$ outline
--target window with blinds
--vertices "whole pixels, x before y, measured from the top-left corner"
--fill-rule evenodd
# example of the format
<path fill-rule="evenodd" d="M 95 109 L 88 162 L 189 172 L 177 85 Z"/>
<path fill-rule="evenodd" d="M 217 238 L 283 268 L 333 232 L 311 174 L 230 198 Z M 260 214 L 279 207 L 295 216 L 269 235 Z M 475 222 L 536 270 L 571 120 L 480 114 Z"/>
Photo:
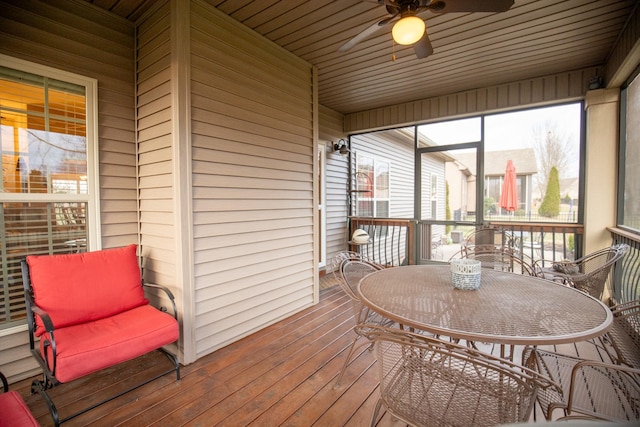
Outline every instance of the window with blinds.
<path fill-rule="evenodd" d="M 2 180 L 0 184 L 0 225 L 2 238 L 0 245 L 2 280 L 0 290 L 0 329 L 24 323 L 26 316 L 20 262 L 26 255 L 74 253 L 86 250 L 88 237 L 87 220 L 90 192 L 88 172 L 87 103 L 86 86 L 2 66 L 0 66 L 0 150 L 2 162 Z"/>

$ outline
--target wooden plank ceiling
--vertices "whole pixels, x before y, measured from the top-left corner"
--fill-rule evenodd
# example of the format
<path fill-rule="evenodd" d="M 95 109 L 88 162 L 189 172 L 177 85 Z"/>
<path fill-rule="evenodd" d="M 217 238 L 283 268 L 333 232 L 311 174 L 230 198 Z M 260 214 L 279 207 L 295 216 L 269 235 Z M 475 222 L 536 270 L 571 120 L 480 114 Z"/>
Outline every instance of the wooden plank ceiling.
<path fill-rule="evenodd" d="M 383 4 L 370 0 L 204 0 L 220 10 L 296 55 L 317 66 L 319 77 L 319 100 L 322 105 L 345 114 L 529 78 L 605 64 L 638 0 L 519 0 L 505 13 L 469 13 L 425 14 L 428 33 L 435 52 L 426 58 L 417 59 L 411 47 L 393 46 L 389 24 L 345 53 L 337 51 L 342 45 L 374 23 L 388 15 Z M 86 0 L 135 22 L 153 4 L 155 0 Z"/>

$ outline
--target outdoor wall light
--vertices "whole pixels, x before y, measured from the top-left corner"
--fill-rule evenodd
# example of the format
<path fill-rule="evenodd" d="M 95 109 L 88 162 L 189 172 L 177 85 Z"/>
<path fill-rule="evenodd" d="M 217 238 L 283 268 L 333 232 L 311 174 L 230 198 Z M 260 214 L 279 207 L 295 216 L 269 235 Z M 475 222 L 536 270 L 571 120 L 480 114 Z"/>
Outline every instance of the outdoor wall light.
<path fill-rule="evenodd" d="M 347 156 L 350 151 L 347 145 L 347 141 L 341 138 L 338 142 L 333 145 L 334 152 L 339 152 L 339 153 L 342 157 Z"/>
<path fill-rule="evenodd" d="M 394 25 L 392 29 L 392 35 L 395 42 L 401 45 L 410 45 L 415 43 L 423 37 L 426 27 L 425 22 L 421 19 L 414 15 L 410 15 L 402 18 L 397 22 Z"/>

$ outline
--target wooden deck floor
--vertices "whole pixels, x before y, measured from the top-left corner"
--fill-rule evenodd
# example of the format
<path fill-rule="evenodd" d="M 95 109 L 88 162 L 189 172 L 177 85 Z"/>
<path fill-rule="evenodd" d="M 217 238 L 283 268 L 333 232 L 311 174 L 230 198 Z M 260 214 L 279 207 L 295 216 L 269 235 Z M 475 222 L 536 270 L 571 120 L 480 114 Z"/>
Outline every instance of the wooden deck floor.
<path fill-rule="evenodd" d="M 118 425 L 135 426 L 157 425 L 168 426 L 361 426 L 368 425 L 378 395 L 374 354 L 362 346 L 347 370 L 339 388 L 333 387 L 353 337 L 353 321 L 350 301 L 338 286 L 321 289 L 321 300 L 319 304 L 200 359 L 196 362 L 182 368 L 182 379 L 177 382 L 174 375 L 168 375 L 67 422 L 62 426 L 114 426 Z M 115 390 L 124 389 L 127 383 L 169 365 L 167 359 L 158 352 L 154 353 L 84 379 L 60 386 L 51 393 L 63 416 Z M 54 425 L 40 395 L 29 396 L 30 381 L 26 380 L 11 386 L 21 392 L 32 412 L 43 426 Z M 386 414 L 378 426 L 398 425 Z M 568 346 L 564 350 L 575 355 L 576 346 Z"/>

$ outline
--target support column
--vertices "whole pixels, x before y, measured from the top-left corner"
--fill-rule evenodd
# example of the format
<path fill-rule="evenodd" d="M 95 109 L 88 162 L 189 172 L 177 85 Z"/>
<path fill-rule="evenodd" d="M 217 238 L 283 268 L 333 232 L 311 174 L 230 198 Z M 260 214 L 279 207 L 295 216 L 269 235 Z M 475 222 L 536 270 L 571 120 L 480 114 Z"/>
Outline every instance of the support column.
<path fill-rule="evenodd" d="M 617 158 L 619 135 L 619 108 L 620 92 L 618 88 L 588 91 L 585 98 L 586 118 L 586 130 L 585 195 L 584 193 L 585 209 L 584 216 L 585 220 L 584 255 L 607 246 L 611 245 L 611 237 L 606 227 L 616 225 L 617 165 Z"/>

